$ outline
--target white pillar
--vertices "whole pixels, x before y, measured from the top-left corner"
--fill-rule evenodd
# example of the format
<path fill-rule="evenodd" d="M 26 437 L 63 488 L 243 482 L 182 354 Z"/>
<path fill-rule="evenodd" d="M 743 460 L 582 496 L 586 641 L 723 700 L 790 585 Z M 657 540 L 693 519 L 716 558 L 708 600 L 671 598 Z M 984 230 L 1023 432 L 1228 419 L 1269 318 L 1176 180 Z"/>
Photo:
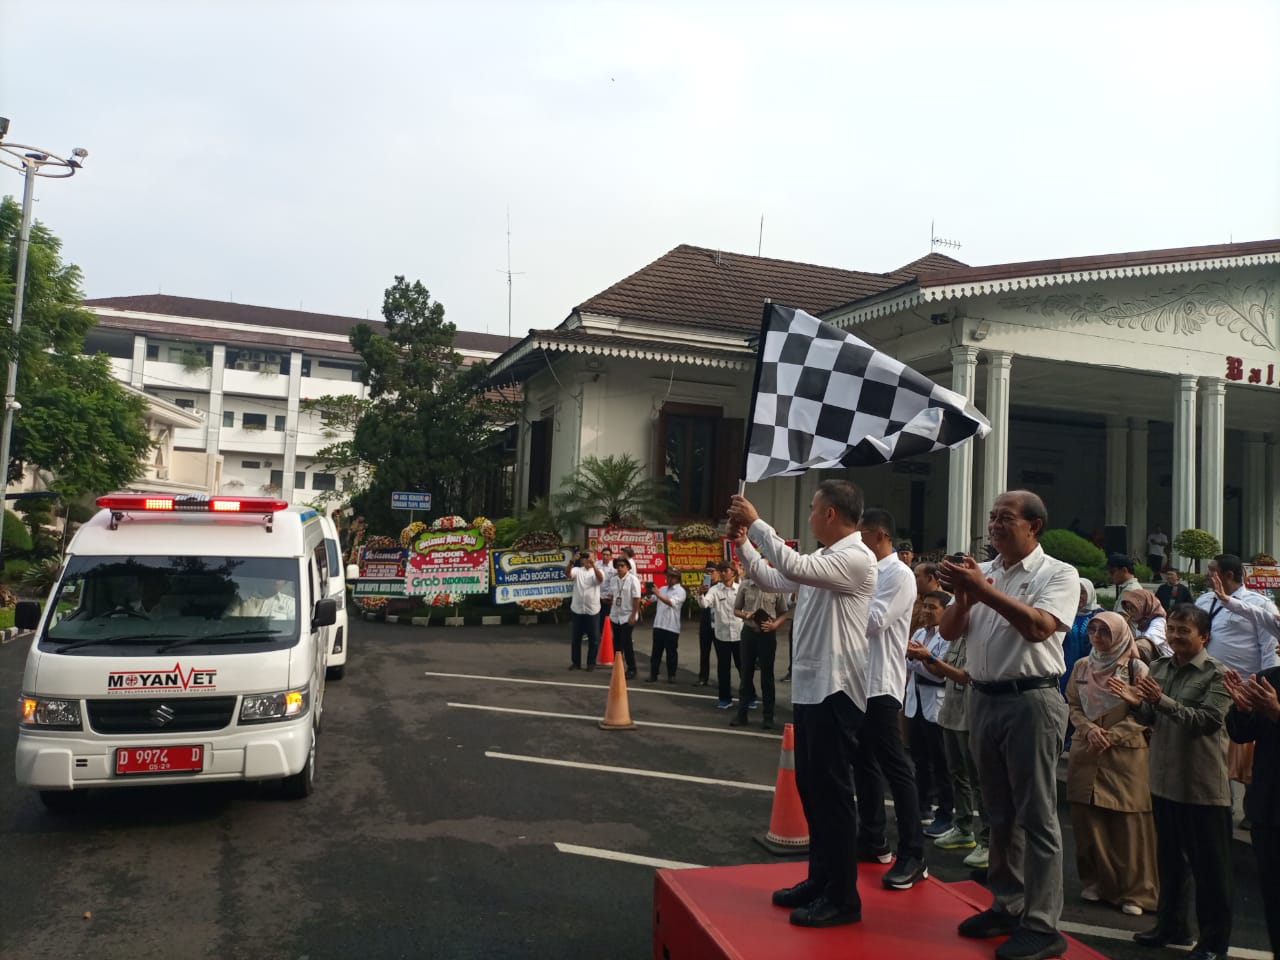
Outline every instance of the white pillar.
<path fill-rule="evenodd" d="M 1268 538 L 1267 509 L 1266 445 L 1264 435 L 1250 431 L 1246 436 L 1244 445 L 1242 514 L 1243 558 L 1248 561 L 1257 554 L 1265 551 Z"/>
<path fill-rule="evenodd" d="M 1196 483 L 1195 461 L 1196 445 L 1196 393 L 1197 377 L 1180 374 L 1177 378 L 1174 414 L 1173 451 L 1172 529 L 1168 532 L 1171 540 L 1183 530 L 1196 527 L 1195 497 Z"/>
<path fill-rule="evenodd" d="M 225 344 L 215 344 L 213 348 L 210 381 L 209 410 L 206 425 L 206 453 L 216 456 L 221 453 L 220 440 L 224 401 L 224 381 L 226 354 Z"/>
<path fill-rule="evenodd" d="M 1265 529 L 1266 539 L 1265 550 L 1275 557 L 1280 551 L 1280 434 L 1269 434 L 1266 452 L 1266 475 L 1268 486 L 1266 522 Z"/>
<path fill-rule="evenodd" d="M 1200 527 L 1210 533 L 1221 542 L 1223 538 L 1223 503 L 1224 481 L 1223 472 L 1225 425 L 1225 382 L 1219 378 L 1205 378 L 1202 384 L 1202 399 L 1200 491 Z"/>
<path fill-rule="evenodd" d="M 144 368 L 147 357 L 147 339 L 145 335 L 134 334 L 133 347 L 129 384 L 140 391 L 144 386 Z"/>
<path fill-rule="evenodd" d="M 1128 425 L 1128 509 L 1127 516 L 1128 538 L 1128 552 L 1135 557 L 1146 559 L 1146 536 L 1148 532 L 1148 423 L 1146 419 L 1130 418 Z"/>
<path fill-rule="evenodd" d="M 973 489 L 973 454 L 974 442 L 970 441 L 950 450 L 948 472 L 947 551 L 970 551 L 970 529 Z M 951 349 L 952 361 L 952 390 L 964 396 L 971 402 L 974 397 L 978 349 L 966 346 L 956 346 Z"/>
<path fill-rule="evenodd" d="M 986 414 L 993 428 L 984 443 L 983 488 L 982 510 L 988 510 L 999 495 L 1008 489 L 1008 453 L 1011 355 L 1003 352 L 992 352 L 987 355 L 987 379 Z"/>
<path fill-rule="evenodd" d="M 296 469 L 300 411 L 301 386 L 300 386 L 303 356 L 302 351 L 292 351 L 290 357 L 290 367 L 288 391 L 284 457 L 280 498 L 292 503 L 295 490 L 294 474 Z"/>
<path fill-rule="evenodd" d="M 1128 425 L 1126 417 L 1112 414 L 1106 417 L 1106 451 L 1104 505 L 1104 523 L 1109 526 L 1118 526 L 1126 523 L 1127 486 L 1126 482 L 1128 446 Z"/>

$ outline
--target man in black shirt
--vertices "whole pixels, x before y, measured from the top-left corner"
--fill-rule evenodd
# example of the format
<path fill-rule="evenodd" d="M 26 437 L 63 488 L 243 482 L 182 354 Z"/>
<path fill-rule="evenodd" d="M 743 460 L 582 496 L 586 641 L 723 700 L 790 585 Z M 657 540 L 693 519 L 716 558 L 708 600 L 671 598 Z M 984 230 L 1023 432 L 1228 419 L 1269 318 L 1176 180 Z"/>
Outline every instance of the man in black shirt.
<path fill-rule="evenodd" d="M 1179 572 L 1171 566 L 1166 566 L 1160 572 L 1165 582 L 1156 591 L 1156 596 L 1165 611 L 1171 611 L 1176 605 L 1194 602 L 1188 586 L 1179 582 Z"/>

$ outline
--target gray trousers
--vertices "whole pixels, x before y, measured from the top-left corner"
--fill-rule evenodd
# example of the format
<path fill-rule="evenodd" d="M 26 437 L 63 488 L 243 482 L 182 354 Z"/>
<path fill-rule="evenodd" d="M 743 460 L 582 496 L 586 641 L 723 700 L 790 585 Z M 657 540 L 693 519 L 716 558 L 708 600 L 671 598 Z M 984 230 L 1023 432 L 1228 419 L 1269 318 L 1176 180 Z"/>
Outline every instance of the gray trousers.
<path fill-rule="evenodd" d="M 954 794 L 954 811 L 953 820 L 956 826 L 962 830 L 975 833 L 978 844 L 986 848 L 990 842 L 990 829 L 981 795 L 980 782 L 976 764 L 969 744 L 970 734 L 968 730 L 959 731 L 943 728 L 944 749 Z"/>
<path fill-rule="evenodd" d="M 974 689 L 969 698 L 970 743 L 978 769 L 982 796 L 990 824 L 988 883 L 994 893 L 993 909 L 1006 911 L 1020 918 L 1022 927 L 1039 932 L 1056 932 L 1063 905 L 1063 853 L 1057 806 L 1056 768 L 1062 749 L 1069 709 L 1057 686 L 991 696 Z"/>

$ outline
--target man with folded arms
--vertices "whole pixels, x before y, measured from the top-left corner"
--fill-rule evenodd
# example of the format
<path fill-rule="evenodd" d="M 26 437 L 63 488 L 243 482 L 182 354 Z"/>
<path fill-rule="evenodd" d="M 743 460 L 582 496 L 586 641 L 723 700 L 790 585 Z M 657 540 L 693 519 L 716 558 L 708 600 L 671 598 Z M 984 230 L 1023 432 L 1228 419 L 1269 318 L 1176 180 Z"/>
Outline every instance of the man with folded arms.
<path fill-rule="evenodd" d="M 1019 489 L 1001 494 L 992 506 L 988 524 L 989 541 L 998 556 L 980 565 L 970 557 L 943 560 L 940 578 L 954 590 L 955 600 L 943 614 L 939 631 L 948 642 L 967 635 L 968 670 L 974 691 L 969 700 L 971 742 L 990 823 L 988 884 L 995 896 L 991 907 L 959 924 L 961 936 L 983 938 L 1011 935 L 994 951 L 998 960 L 1044 960 L 1064 954 L 1067 943 L 1057 929 L 1063 904 L 1063 852 L 1057 808 L 1056 770 L 1068 718 L 1068 707 L 1057 686 L 1065 667 L 1062 640 L 1079 604 L 1079 577 L 1074 567 L 1046 555 L 1038 541 L 1047 523 L 1047 510 L 1038 495 Z"/>

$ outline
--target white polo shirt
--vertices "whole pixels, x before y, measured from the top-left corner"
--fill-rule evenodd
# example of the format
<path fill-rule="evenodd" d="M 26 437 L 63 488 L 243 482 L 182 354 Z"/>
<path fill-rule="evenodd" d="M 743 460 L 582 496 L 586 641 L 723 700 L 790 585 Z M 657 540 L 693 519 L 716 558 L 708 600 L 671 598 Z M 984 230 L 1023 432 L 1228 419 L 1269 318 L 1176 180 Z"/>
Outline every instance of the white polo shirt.
<path fill-rule="evenodd" d="M 597 579 L 594 568 L 575 566 L 570 571 L 570 576 L 573 581 L 573 589 L 571 601 L 571 613 L 594 615 L 600 612 L 600 583 Z"/>
<path fill-rule="evenodd" d="M 686 589 L 678 582 L 659 587 L 655 591 L 655 595 L 666 598 L 671 602 L 670 606 L 659 601 L 655 601 L 655 614 L 653 626 L 654 630 L 665 630 L 679 634 L 681 627 L 681 611 L 687 597 Z"/>
<path fill-rule="evenodd" d="M 987 682 L 1062 675 L 1065 671 L 1063 639 L 1076 614 L 1079 603 L 1080 583 L 1078 571 L 1072 566 L 1048 556 L 1038 544 L 1022 561 L 1005 568 L 1000 557 L 980 565 L 983 574 L 997 590 L 1031 607 L 1050 613 L 1057 622 L 1057 631 L 1041 642 L 1032 642 L 1023 637 L 1008 621 L 989 606 L 978 602 L 970 609 L 967 633 L 967 670 L 974 681 Z"/>

